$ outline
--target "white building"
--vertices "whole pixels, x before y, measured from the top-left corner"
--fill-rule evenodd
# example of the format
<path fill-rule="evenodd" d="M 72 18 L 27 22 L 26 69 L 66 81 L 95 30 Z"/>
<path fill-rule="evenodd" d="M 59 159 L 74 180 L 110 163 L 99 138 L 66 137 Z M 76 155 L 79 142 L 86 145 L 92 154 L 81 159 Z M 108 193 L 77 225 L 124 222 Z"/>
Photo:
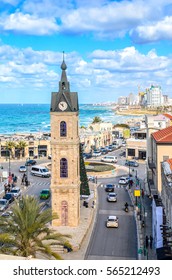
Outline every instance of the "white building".
<path fill-rule="evenodd" d="M 163 97 L 162 90 L 160 86 L 153 86 L 153 84 L 150 88 L 146 89 L 147 101 L 147 106 L 150 107 L 155 107 L 163 105 Z"/>

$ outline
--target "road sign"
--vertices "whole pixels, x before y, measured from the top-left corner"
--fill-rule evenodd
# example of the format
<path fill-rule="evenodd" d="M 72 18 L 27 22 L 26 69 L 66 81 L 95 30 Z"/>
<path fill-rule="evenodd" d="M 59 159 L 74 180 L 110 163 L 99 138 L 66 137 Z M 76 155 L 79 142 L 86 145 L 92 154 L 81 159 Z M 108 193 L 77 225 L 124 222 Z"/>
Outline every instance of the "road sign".
<path fill-rule="evenodd" d="M 140 190 L 134 190 L 134 196 L 136 197 L 140 197 Z"/>

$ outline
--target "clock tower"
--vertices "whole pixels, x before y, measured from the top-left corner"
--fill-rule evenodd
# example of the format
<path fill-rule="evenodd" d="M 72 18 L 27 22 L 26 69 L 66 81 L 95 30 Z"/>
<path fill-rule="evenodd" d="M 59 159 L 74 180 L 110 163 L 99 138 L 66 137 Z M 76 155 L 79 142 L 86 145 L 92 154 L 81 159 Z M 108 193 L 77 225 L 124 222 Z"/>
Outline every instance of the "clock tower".
<path fill-rule="evenodd" d="M 67 67 L 63 56 L 63 61 L 61 65 L 62 72 L 61 75 L 61 79 L 59 83 L 59 92 L 52 92 L 50 113 L 51 119 L 51 137 L 52 159 L 51 193 L 52 205 L 52 212 L 58 214 L 58 218 L 52 222 L 52 226 L 61 226 L 78 227 L 80 216 L 80 183 L 79 144 L 78 117 L 79 109 L 77 92 L 70 92 L 70 85 L 67 79 L 66 71 Z"/>

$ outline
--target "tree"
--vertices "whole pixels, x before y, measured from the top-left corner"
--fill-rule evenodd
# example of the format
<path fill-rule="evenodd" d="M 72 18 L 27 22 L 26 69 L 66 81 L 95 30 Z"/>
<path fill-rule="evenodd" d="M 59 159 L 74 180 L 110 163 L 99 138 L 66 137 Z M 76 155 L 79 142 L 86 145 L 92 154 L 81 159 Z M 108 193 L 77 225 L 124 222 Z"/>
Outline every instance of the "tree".
<path fill-rule="evenodd" d="M 13 159 L 14 155 L 13 150 L 16 146 L 16 143 L 15 142 L 10 140 L 11 141 L 7 141 L 6 144 L 6 153 L 8 150 L 9 154 L 9 157 L 11 155 Z"/>
<path fill-rule="evenodd" d="M 90 195 L 90 193 L 88 181 L 87 175 L 85 167 L 85 165 L 82 152 L 82 146 L 80 143 L 80 182 L 81 180 L 80 189 L 80 194 L 83 195 Z"/>
<path fill-rule="evenodd" d="M 25 141 L 21 140 L 17 143 L 16 147 L 19 151 L 19 156 L 21 159 L 22 153 L 26 147 L 27 145 L 27 143 Z"/>
<path fill-rule="evenodd" d="M 102 122 L 101 118 L 97 116 L 96 115 L 93 119 L 92 124 Z"/>
<path fill-rule="evenodd" d="M 65 240 L 65 237 L 69 237 L 71 236 L 61 234 L 50 228 L 48 225 L 53 219 L 57 219 L 59 217 L 55 214 L 52 214 L 50 207 L 42 212 L 42 204 L 40 204 L 35 197 L 31 196 L 26 196 L 21 198 L 18 203 L 16 201 L 12 208 L 12 214 L 9 218 L 1 216 L 0 219 L 0 243 L 4 244 L 0 248 L 0 253 L 10 254 L 18 256 L 28 257 L 29 256 L 36 257 L 39 252 L 44 258 L 55 259 L 61 259 L 60 255 L 52 250 L 52 246 L 55 245 L 64 244 Z"/>

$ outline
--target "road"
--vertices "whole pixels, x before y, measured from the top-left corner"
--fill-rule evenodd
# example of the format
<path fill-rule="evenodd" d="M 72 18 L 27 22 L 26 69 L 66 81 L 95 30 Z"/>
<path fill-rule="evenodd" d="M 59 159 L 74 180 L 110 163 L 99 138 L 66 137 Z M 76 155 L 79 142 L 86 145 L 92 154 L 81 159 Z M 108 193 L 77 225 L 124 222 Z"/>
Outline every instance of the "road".
<path fill-rule="evenodd" d="M 29 195 L 35 195 L 37 198 L 39 195 L 41 190 L 45 188 L 49 188 L 50 186 L 50 178 L 44 178 L 33 176 L 30 173 L 31 166 L 28 166 L 28 172 L 26 172 L 28 175 L 28 180 L 30 181 L 30 185 L 29 187 L 24 189 L 23 191 Z M 12 173 L 16 175 L 18 179 L 17 186 L 21 188 L 21 179 L 23 175 L 23 173 L 19 172 L 19 166 L 21 165 L 25 165 L 25 161 L 12 161 L 10 166 L 11 172 Z M 50 160 L 44 159 L 39 159 L 35 161 L 37 161 L 37 165 L 49 162 L 51 162 Z M 9 163 L 7 162 L 2 162 L 3 170 L 9 170 Z M 1 186 L 0 192 L 1 194 L 4 190 L 3 187 L 3 183 Z"/>
<path fill-rule="evenodd" d="M 128 193 L 125 188 L 127 187 L 119 186 L 118 183 L 119 178 L 101 179 L 101 183 L 98 189 L 98 205 L 96 221 L 94 227 L 93 231 L 87 251 L 85 258 L 90 260 L 92 259 L 107 260 L 118 259 L 116 260 L 125 259 L 137 259 L 137 245 L 136 230 L 136 226 L 133 209 Z M 117 194 L 117 202 L 107 202 L 107 193 L 105 192 L 104 185 L 106 183 L 114 183 L 116 186 L 115 191 Z M 119 219 L 119 228 L 106 228 L 105 223 L 106 219 L 108 215 L 116 215 Z M 129 207 L 129 211 L 127 214 L 124 210 L 124 203 L 128 201 Z"/>

